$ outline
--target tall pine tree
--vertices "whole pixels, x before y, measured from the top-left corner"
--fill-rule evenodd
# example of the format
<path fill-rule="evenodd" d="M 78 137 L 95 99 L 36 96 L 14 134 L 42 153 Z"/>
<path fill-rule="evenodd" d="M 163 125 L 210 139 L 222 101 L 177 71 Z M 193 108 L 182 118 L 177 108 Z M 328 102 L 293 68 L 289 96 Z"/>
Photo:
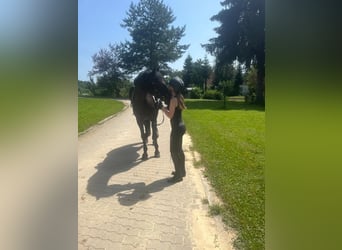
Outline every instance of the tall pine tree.
<path fill-rule="evenodd" d="M 121 26 L 127 29 L 131 37 L 131 41 L 126 41 L 121 44 L 123 51 L 122 58 L 126 69 L 132 72 L 138 71 L 145 67 L 152 69 L 159 68 L 157 67 L 168 69 L 168 64 L 175 61 L 180 58 L 190 45 L 179 45 L 181 39 L 185 34 L 185 26 L 181 27 L 175 27 L 171 25 L 175 19 L 171 8 L 165 5 L 162 0 L 142 0 L 136 4 L 131 3 L 130 7 L 127 13 L 127 17 L 125 17 Z"/>
<path fill-rule="evenodd" d="M 183 80 L 186 87 L 194 85 L 193 84 L 193 60 L 191 56 L 189 55 L 188 55 L 184 63 L 182 75 L 183 75 Z"/>
<path fill-rule="evenodd" d="M 218 37 L 210 39 L 209 44 L 202 45 L 207 49 L 207 51 L 215 56 L 218 63 L 218 66 L 232 63 L 235 59 L 244 64 L 248 67 L 253 64 L 256 65 L 258 77 L 258 80 L 256 88 L 256 102 L 264 105 L 265 99 L 264 93 L 265 89 L 265 6 L 265 0 L 226 0 L 221 3 L 224 8 L 216 15 L 211 18 L 211 20 L 220 22 L 222 24 L 216 30 Z"/>

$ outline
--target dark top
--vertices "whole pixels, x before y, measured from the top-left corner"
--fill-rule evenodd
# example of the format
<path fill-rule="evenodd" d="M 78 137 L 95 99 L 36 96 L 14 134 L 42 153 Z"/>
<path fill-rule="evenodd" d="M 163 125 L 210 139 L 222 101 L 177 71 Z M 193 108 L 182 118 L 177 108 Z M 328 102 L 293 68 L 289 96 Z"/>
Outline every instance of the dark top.
<path fill-rule="evenodd" d="M 173 131 L 176 131 L 181 130 L 181 131 L 185 130 L 185 126 L 182 119 L 182 111 L 178 106 L 175 108 L 175 112 L 170 122 L 171 122 L 171 127 Z"/>

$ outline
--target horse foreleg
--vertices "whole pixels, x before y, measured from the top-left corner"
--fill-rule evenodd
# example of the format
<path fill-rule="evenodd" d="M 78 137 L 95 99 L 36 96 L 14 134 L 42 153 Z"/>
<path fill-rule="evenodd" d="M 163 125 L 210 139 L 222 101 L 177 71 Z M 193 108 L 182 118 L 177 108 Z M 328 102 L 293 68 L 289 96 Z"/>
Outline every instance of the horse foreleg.
<path fill-rule="evenodd" d="M 153 122 L 152 120 L 152 134 L 153 132 L 152 136 L 153 144 L 155 148 L 155 157 L 160 157 L 159 145 L 158 144 L 157 140 L 159 136 L 157 125 L 157 123 L 156 118 Z"/>
<path fill-rule="evenodd" d="M 143 151 L 144 151 L 142 156 L 142 160 L 146 160 L 148 158 L 147 149 L 147 137 L 148 137 L 144 130 L 144 122 L 140 120 L 137 119 L 137 123 L 139 127 L 141 135 L 141 137 L 143 144 Z"/>
<path fill-rule="evenodd" d="M 148 141 L 148 138 L 151 134 L 151 122 L 149 120 L 145 120 L 143 123 L 145 129 L 145 133 L 146 141 Z"/>
<path fill-rule="evenodd" d="M 147 144 L 144 140 L 143 142 L 143 149 L 144 151 L 142 156 L 142 160 L 147 160 L 148 159 L 147 148 Z"/>

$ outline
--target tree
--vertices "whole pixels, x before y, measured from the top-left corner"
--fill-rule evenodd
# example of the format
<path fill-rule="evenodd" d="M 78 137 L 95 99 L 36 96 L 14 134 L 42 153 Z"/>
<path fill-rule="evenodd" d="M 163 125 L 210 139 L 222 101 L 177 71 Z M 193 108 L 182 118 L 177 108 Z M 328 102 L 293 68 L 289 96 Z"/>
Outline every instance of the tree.
<path fill-rule="evenodd" d="M 214 78 L 214 86 L 220 88 L 220 84 L 218 83 L 225 81 L 231 81 L 234 79 L 235 73 L 236 70 L 232 64 L 223 64 L 225 65 L 220 64 L 216 64 L 214 68 L 214 73 L 215 77 Z"/>
<path fill-rule="evenodd" d="M 126 69 L 132 72 L 138 71 L 145 67 L 152 69 L 161 68 L 169 68 L 167 63 L 177 61 L 187 49 L 190 45 L 179 45 L 180 40 L 185 34 L 185 26 L 181 27 L 175 27 L 171 25 L 174 22 L 175 18 L 170 7 L 167 7 L 162 0 L 142 0 L 137 4 L 131 3 L 127 16 L 123 21 L 121 26 L 127 29 L 131 36 L 132 40 L 121 43 L 122 51 L 123 52 L 122 57 Z"/>
<path fill-rule="evenodd" d="M 78 80 L 78 95 L 80 96 L 84 95 L 88 95 L 90 94 L 90 90 L 88 88 L 88 83 L 89 82 L 85 81 Z"/>
<path fill-rule="evenodd" d="M 254 66 L 251 66 L 245 75 L 245 81 L 248 87 L 248 92 L 247 96 L 245 96 L 247 102 L 254 102 L 256 97 L 256 88 L 258 79 L 257 75 L 257 71 Z"/>
<path fill-rule="evenodd" d="M 100 51 L 92 56 L 92 59 L 94 64 L 92 69 L 88 74 L 89 76 L 100 75 L 105 75 L 109 76 L 118 77 L 122 76 L 123 74 L 121 67 L 120 55 L 121 51 L 120 50 L 120 46 L 114 44 L 114 45 L 110 44 L 108 49 L 100 49 Z"/>
<path fill-rule="evenodd" d="M 208 90 L 207 89 L 207 82 L 212 72 L 212 69 L 209 63 L 209 61 L 206 55 L 203 61 L 202 68 L 201 72 L 202 70 L 202 76 L 204 80 L 204 91 Z"/>
<path fill-rule="evenodd" d="M 94 97 L 96 94 L 97 84 L 95 83 L 92 77 L 90 77 L 90 81 L 87 83 L 87 87 Z"/>
<path fill-rule="evenodd" d="M 202 71 L 203 61 L 202 59 L 197 59 L 193 64 L 193 81 L 195 86 L 200 88 L 203 92 L 203 82 L 204 84 L 203 73 L 200 71 Z"/>
<path fill-rule="evenodd" d="M 196 60 L 192 65 L 193 65 L 192 68 L 192 79 L 194 83 L 194 85 L 200 88 L 201 90 L 205 91 L 207 87 L 207 81 L 211 75 L 212 71 L 212 69 L 206 56 L 204 59 L 205 60 L 200 59 Z"/>
<path fill-rule="evenodd" d="M 252 64 L 256 64 L 258 75 L 258 80 L 256 88 L 256 103 L 264 104 L 265 99 L 264 94 L 265 84 L 264 80 L 265 76 L 265 0 L 225 0 L 220 4 L 225 8 L 211 18 L 212 21 L 218 21 L 222 24 L 214 30 L 218 33 L 218 37 L 210 39 L 208 44 L 202 45 L 210 53 L 216 56 L 217 61 L 219 65 L 230 63 L 237 59 L 241 63 L 245 63 L 248 69 Z"/>
<path fill-rule="evenodd" d="M 193 60 L 191 56 L 189 55 L 188 55 L 184 62 L 183 71 L 183 80 L 186 87 L 194 85 L 193 84 Z"/>
<path fill-rule="evenodd" d="M 97 85 L 102 88 L 106 90 L 104 94 L 108 96 L 113 96 L 120 97 L 120 89 L 122 82 L 126 79 L 126 75 L 123 69 L 121 56 L 122 52 L 122 46 L 115 44 L 114 45 L 110 44 L 108 49 L 100 49 L 100 51 L 92 56 L 93 63 L 94 63 L 92 70 L 88 74 L 92 82 L 95 75 L 97 78 Z"/>
<path fill-rule="evenodd" d="M 235 75 L 233 91 L 234 95 L 239 95 L 240 93 L 240 87 L 243 83 L 243 76 L 242 72 L 241 65 L 239 65 L 237 71 L 236 75 Z"/>

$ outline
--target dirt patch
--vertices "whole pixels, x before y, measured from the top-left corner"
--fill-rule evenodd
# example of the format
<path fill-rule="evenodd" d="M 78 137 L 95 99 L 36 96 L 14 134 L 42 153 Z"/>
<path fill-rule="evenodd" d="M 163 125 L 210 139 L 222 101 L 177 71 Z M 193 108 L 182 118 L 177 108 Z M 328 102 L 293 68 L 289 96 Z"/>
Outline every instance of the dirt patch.
<path fill-rule="evenodd" d="M 186 159 L 187 172 L 200 195 L 196 203 L 192 210 L 192 214 L 191 229 L 193 238 L 197 245 L 195 249 L 211 249 L 234 250 L 233 242 L 236 237 L 236 232 L 232 229 L 224 225 L 220 216 L 214 216 L 216 217 L 209 216 L 209 205 L 218 204 L 222 203 L 213 190 L 208 180 L 204 177 L 203 170 L 200 166 L 195 168 L 194 163 L 200 161 L 200 153 L 192 151 L 192 144 L 191 137 L 186 133 L 183 138 L 183 146 Z"/>

